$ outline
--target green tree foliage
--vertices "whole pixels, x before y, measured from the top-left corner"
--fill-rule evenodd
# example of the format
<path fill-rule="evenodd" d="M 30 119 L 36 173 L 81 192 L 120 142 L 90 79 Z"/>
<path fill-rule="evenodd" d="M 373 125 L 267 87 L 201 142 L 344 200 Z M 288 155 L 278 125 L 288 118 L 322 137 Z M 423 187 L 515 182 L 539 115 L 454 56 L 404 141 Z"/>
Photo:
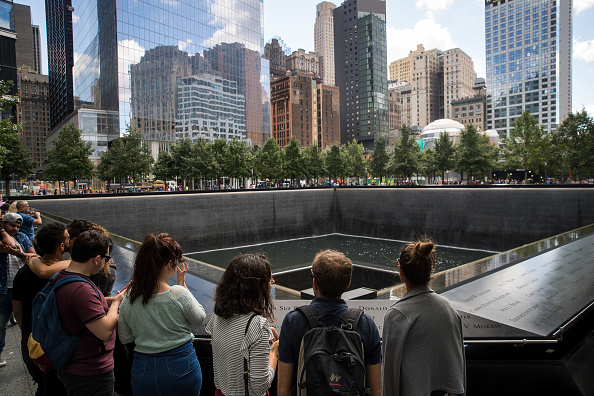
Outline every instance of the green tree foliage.
<path fill-rule="evenodd" d="M 108 182 L 108 190 L 110 187 L 111 180 L 116 179 L 120 181 L 121 186 L 123 186 L 125 181 L 126 171 L 125 157 L 124 153 L 125 149 L 124 144 L 121 138 L 118 138 L 113 141 L 110 148 L 102 154 L 97 170 L 100 178 Z"/>
<path fill-rule="evenodd" d="M 283 176 L 283 170 L 282 155 L 276 140 L 271 136 L 265 143 L 262 149 L 259 165 L 259 173 L 263 178 L 267 178 L 272 183 L 279 178 Z"/>
<path fill-rule="evenodd" d="M 594 122 L 591 116 L 584 110 L 579 112 L 569 114 L 559 127 L 552 137 L 553 144 L 557 149 L 554 153 L 562 164 L 566 165 L 575 170 L 576 180 L 581 181 L 580 171 L 585 168 L 590 168 L 594 167 Z"/>
<path fill-rule="evenodd" d="M 89 157 L 94 151 L 91 147 L 91 142 L 86 142 L 81 139 L 81 131 L 72 123 L 64 126 L 60 133 L 58 139 L 54 141 L 53 146 L 47 151 L 47 158 L 45 162 L 47 167 L 44 173 L 46 179 L 54 181 L 71 181 L 75 182 L 78 179 L 91 179 L 94 166 Z"/>
<path fill-rule="evenodd" d="M 420 156 L 419 161 L 419 165 L 420 173 L 426 176 L 427 180 L 431 179 L 435 180 L 435 175 L 438 170 L 437 162 L 437 158 L 434 150 L 430 148 L 423 151 Z"/>
<path fill-rule="evenodd" d="M 445 172 L 449 171 L 453 169 L 455 165 L 455 150 L 452 142 L 447 133 L 442 133 L 439 138 L 435 142 L 435 147 L 434 152 L 436 167 L 436 171 L 441 172 L 442 181 L 446 180 L 445 179 Z"/>
<path fill-rule="evenodd" d="M 463 171 L 468 172 L 469 179 L 473 174 L 482 173 L 489 171 L 495 167 L 495 163 L 498 157 L 498 149 L 494 146 L 490 146 L 488 137 L 480 133 L 474 124 L 468 124 L 462 132 L 460 138 L 460 142 L 456 148 L 456 166 L 460 173 L 463 180 Z"/>
<path fill-rule="evenodd" d="M 354 137 L 353 140 L 349 142 L 346 147 L 345 162 L 345 171 L 347 176 L 353 178 L 357 178 L 357 180 L 366 176 L 366 162 L 364 156 L 364 148 L 362 144 L 357 142 L 357 141 Z"/>
<path fill-rule="evenodd" d="M 190 138 L 185 137 L 170 145 L 170 152 L 172 160 L 171 165 L 176 177 L 182 180 L 184 188 L 186 187 L 186 183 L 191 179 L 194 172 L 193 155 L 194 153 L 193 148 L 193 144 Z"/>
<path fill-rule="evenodd" d="M 379 178 L 381 184 L 382 177 L 386 176 L 388 171 L 389 155 L 386 149 L 386 142 L 384 137 L 382 136 L 375 139 L 375 146 L 369 160 L 369 166 L 372 176 Z"/>
<path fill-rule="evenodd" d="M 326 174 L 325 163 L 325 153 L 321 151 L 317 145 L 313 145 L 308 147 L 303 150 L 304 168 L 304 174 L 308 182 L 312 180 L 316 180 L 316 183 L 320 183 L 318 179 L 323 175 Z"/>
<path fill-rule="evenodd" d="M 415 140 L 411 138 L 411 131 L 409 127 L 405 125 L 400 128 L 401 138 L 395 146 L 388 165 L 389 173 L 393 174 L 393 175 L 406 176 L 410 179 L 412 175 L 418 172 L 419 165 L 420 151 L 419 147 Z"/>
<path fill-rule="evenodd" d="M 175 179 L 177 175 L 174 168 L 173 159 L 171 155 L 168 151 L 162 150 L 158 155 L 157 160 L 155 164 L 153 169 L 153 173 L 156 179 L 164 180 L 168 180 Z"/>
<path fill-rule="evenodd" d="M 137 128 L 132 129 L 128 128 L 127 134 L 124 139 L 125 143 L 124 146 L 125 148 L 123 157 L 124 161 L 126 175 L 131 177 L 135 187 L 139 177 L 148 175 L 151 173 L 154 160 L 149 146 L 147 142 L 142 140 L 141 132 Z"/>
<path fill-rule="evenodd" d="M 228 142 L 223 149 L 223 156 L 222 160 L 223 164 L 223 173 L 227 176 L 238 179 L 244 179 L 250 176 L 251 172 L 251 167 L 249 151 L 245 141 L 233 140 Z M 245 180 L 242 180 L 242 185 L 245 186 Z"/>
<path fill-rule="evenodd" d="M 344 175 L 345 171 L 345 162 L 343 152 L 340 145 L 336 141 L 326 153 L 325 164 L 326 169 L 330 179 L 336 181 L 340 177 Z"/>
<path fill-rule="evenodd" d="M 285 146 L 283 150 L 284 156 L 284 165 L 285 175 L 289 176 L 291 181 L 291 185 L 297 185 L 297 179 L 300 179 L 304 174 L 304 164 L 300 144 L 297 138 L 294 135 L 289 144 Z"/>
<path fill-rule="evenodd" d="M 547 146 L 548 139 L 542 126 L 539 126 L 537 120 L 526 110 L 514 123 L 514 127 L 510 132 L 509 137 L 505 137 L 502 141 L 504 148 L 504 153 L 506 160 L 506 166 L 509 168 L 524 168 L 524 180 L 528 181 L 528 170 L 536 171 L 543 166 L 548 156 Z"/>

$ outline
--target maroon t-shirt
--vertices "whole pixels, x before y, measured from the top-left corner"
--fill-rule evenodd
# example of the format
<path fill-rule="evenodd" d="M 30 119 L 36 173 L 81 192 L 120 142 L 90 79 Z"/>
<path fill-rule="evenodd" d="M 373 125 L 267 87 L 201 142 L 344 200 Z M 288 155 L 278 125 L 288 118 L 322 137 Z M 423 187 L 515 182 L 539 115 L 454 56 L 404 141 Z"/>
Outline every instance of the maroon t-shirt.
<path fill-rule="evenodd" d="M 109 309 L 105 298 L 101 293 L 97 294 L 91 285 L 81 281 L 67 284 L 59 288 L 56 292 L 57 307 L 64 330 L 69 334 L 82 334 L 73 358 L 63 369 L 67 372 L 75 375 L 88 376 L 107 373 L 114 368 L 113 352 L 115 343 L 115 331 L 108 341 L 103 341 L 104 349 L 101 348 L 101 341 L 84 325 L 106 315 Z M 79 275 L 89 280 L 86 276 L 62 270 L 57 275 L 57 280 L 70 275 Z"/>

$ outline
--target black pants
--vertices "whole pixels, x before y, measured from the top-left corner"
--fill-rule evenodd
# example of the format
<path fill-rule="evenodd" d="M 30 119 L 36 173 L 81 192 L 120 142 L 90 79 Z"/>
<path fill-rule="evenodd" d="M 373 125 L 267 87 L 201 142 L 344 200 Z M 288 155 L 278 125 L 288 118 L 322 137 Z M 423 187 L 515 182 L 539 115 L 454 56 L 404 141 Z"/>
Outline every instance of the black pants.
<path fill-rule="evenodd" d="M 68 396 L 112 396 L 114 391 L 114 384 L 115 382 L 113 370 L 110 371 L 104 374 L 89 376 L 80 376 L 68 373 L 63 370 L 58 370 L 58 378 L 63 382 L 66 387 Z"/>
<path fill-rule="evenodd" d="M 63 384 L 58 378 L 56 370 L 52 370 L 46 374 L 38 368 L 33 362 L 29 356 L 29 353 L 27 345 L 28 335 L 22 334 L 21 343 L 21 350 L 23 361 L 28 371 L 33 379 L 38 385 L 35 395 L 38 396 L 66 396 L 67 394 L 66 390 Z"/>

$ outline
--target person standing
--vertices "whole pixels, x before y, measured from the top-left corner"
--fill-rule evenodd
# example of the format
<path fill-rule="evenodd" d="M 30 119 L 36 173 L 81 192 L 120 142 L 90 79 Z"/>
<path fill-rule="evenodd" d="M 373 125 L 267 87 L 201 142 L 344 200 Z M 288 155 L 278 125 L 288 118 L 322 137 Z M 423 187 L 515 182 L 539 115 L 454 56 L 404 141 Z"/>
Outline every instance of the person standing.
<path fill-rule="evenodd" d="M 25 234 L 30 240 L 30 241 L 34 241 L 34 234 L 35 230 L 33 226 L 42 224 L 41 216 L 39 212 L 30 211 L 29 205 L 27 201 L 18 201 L 16 204 L 17 212 L 23 219 L 21 228 L 21 232 Z"/>
<path fill-rule="evenodd" d="M 56 290 L 56 303 L 64 331 L 69 334 L 80 334 L 80 340 L 71 361 L 58 371 L 58 377 L 64 383 L 69 395 L 100 396 L 112 396 L 115 381 L 113 372 L 114 364 L 113 353 L 115 342 L 115 329 L 118 319 L 118 308 L 125 294 L 125 290 L 110 299 L 110 306 L 104 296 L 89 283 L 81 281 L 68 283 Z M 91 282 L 90 276 L 99 272 L 111 258 L 109 254 L 111 243 L 111 239 L 94 230 L 81 233 L 73 244 L 71 250 L 71 260 L 68 268 L 59 272 L 56 276 L 56 280 L 75 275 L 80 276 Z"/>
<path fill-rule="evenodd" d="M 204 309 L 187 288 L 185 284 L 187 265 L 183 260 L 181 246 L 168 234 L 163 233 L 158 235 L 150 234 L 146 236 L 136 255 L 129 291 L 120 308 L 118 331 L 120 341 L 124 344 L 135 342 L 131 384 L 134 395 L 147 395 L 162 394 L 190 396 L 198 396 L 202 385 L 202 372 L 193 345 L 194 335 L 190 328 L 201 326 L 205 317 Z M 168 279 L 177 274 L 177 286 L 168 286 Z"/>
<path fill-rule="evenodd" d="M 430 241 L 419 241 L 404 246 L 397 261 L 401 279 L 407 290 L 406 294 L 388 310 L 384 320 L 382 350 L 383 354 L 382 369 L 382 388 L 386 394 L 391 396 L 440 395 L 465 395 L 466 373 L 461 320 L 460 316 L 451 306 L 447 299 L 437 294 L 428 286 L 431 273 L 435 265 L 434 244 Z"/>
<path fill-rule="evenodd" d="M 273 303 L 271 297 L 271 288 L 274 283 L 270 263 L 264 255 L 256 254 L 243 254 L 231 260 L 215 290 L 215 314 L 204 328 L 212 335 L 214 378 L 216 389 L 215 396 L 242 396 L 246 394 L 244 375 L 244 361 L 248 362 L 249 372 L 247 379 L 248 391 L 250 395 L 265 396 L 274 378 L 278 357 L 278 335 L 274 329 L 270 327 L 269 320 L 273 319 Z"/>

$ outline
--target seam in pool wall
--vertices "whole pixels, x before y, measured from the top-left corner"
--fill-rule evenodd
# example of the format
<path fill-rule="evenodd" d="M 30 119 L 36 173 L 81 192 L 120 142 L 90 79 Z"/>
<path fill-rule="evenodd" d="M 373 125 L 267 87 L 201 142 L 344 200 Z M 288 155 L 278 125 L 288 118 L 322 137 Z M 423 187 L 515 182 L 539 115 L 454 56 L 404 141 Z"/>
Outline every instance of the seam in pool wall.
<path fill-rule="evenodd" d="M 339 189 L 318 190 L 263 191 L 256 193 L 193 194 L 69 199 L 36 200 L 31 202 L 32 207 L 67 218 L 85 218 L 100 224 L 112 232 L 140 241 L 148 232 L 168 232 L 189 252 L 339 232 L 346 234 L 404 240 L 411 240 L 423 235 L 431 236 L 440 244 L 454 246 L 503 251 L 553 235 L 594 223 L 594 189 L 463 189 L 364 189 Z"/>

